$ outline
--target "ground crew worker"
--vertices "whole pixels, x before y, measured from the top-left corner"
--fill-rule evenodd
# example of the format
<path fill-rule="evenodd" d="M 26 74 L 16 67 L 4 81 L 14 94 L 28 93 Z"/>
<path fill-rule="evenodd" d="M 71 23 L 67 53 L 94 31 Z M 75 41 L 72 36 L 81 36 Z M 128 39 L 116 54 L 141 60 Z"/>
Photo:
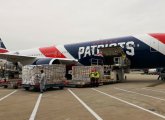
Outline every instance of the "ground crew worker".
<path fill-rule="evenodd" d="M 41 75 L 39 83 L 40 83 L 40 91 L 42 94 L 44 89 L 45 91 L 45 81 L 46 83 L 45 78 L 45 74 L 43 70 L 39 71 L 41 72 Z"/>
<path fill-rule="evenodd" d="M 94 87 L 98 87 L 99 85 L 99 80 L 100 76 L 99 72 L 95 69 L 92 69 L 92 70 L 90 74 L 91 86 Z"/>
<path fill-rule="evenodd" d="M 95 71 L 95 87 L 98 87 L 99 86 L 99 82 L 100 74 L 98 71 Z"/>

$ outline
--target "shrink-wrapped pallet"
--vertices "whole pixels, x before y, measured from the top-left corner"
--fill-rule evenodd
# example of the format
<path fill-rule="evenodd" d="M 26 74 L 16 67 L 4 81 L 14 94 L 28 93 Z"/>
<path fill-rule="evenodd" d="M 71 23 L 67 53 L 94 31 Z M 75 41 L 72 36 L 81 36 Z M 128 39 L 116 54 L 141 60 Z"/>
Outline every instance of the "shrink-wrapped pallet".
<path fill-rule="evenodd" d="M 72 80 L 76 80 L 80 81 L 78 80 L 85 81 L 90 81 L 90 74 L 92 70 L 92 69 L 96 69 L 100 74 L 100 80 L 103 76 L 104 72 L 104 68 L 101 66 L 73 66 L 72 69 Z"/>
<path fill-rule="evenodd" d="M 53 84 L 58 83 L 66 79 L 65 78 L 66 69 L 65 65 L 60 64 L 56 64 L 54 65 L 28 65 L 23 67 L 22 75 L 23 83 L 24 84 L 28 84 L 33 85 L 38 84 L 40 79 L 41 73 L 40 71 L 43 70 L 45 74 L 46 85 L 47 84 Z"/>

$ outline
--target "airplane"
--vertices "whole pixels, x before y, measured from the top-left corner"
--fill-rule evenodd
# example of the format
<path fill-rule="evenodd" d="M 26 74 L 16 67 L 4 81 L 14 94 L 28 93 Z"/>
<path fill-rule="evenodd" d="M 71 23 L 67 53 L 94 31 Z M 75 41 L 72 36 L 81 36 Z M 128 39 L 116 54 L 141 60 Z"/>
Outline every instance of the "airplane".
<path fill-rule="evenodd" d="M 56 45 L 45 47 L 36 48 L 24 50 L 12 51 L 8 51 L 5 46 L 1 39 L 0 42 L 0 59 L 5 59 L 12 62 L 19 62 L 23 64 L 24 65 L 33 65 L 48 64 L 65 63 L 63 64 L 70 62 L 70 64 L 74 64 L 78 63 L 84 65 L 91 65 L 91 59 L 97 57 L 95 56 L 99 54 L 99 49 L 102 48 L 109 48 L 114 46 L 118 46 L 121 47 L 124 52 L 125 53 L 127 58 L 131 61 L 131 65 L 130 68 L 152 68 L 165 67 L 165 33 L 152 33 L 150 34 L 134 35 L 116 38 L 99 40 L 71 44 L 61 45 Z"/>

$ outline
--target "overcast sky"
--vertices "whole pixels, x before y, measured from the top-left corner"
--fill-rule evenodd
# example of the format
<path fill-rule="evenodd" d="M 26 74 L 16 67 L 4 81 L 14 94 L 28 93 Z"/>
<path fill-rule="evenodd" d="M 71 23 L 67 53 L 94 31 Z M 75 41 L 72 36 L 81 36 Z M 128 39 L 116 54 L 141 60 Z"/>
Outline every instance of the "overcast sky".
<path fill-rule="evenodd" d="M 86 41 L 123 36 L 134 34 L 152 33 L 159 32 L 165 32 L 165 0 L 0 0 L 0 36 L 6 46 L 10 50 L 15 50 L 24 49 L 42 46 L 56 45 L 59 44 L 73 43 L 81 41 Z"/>

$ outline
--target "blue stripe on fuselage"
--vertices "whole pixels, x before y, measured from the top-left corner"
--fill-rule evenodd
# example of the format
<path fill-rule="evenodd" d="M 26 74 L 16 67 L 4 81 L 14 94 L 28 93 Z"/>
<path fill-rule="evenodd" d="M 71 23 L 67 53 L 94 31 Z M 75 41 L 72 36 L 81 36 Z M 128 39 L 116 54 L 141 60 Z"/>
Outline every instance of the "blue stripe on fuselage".
<path fill-rule="evenodd" d="M 100 47 L 110 47 L 114 45 L 118 45 L 122 47 L 127 56 L 131 61 L 131 68 L 141 68 L 156 67 L 160 67 L 164 66 L 164 64 L 161 60 L 165 60 L 165 56 L 158 52 L 152 52 L 151 54 L 150 47 L 150 46 L 131 36 L 127 36 L 129 37 L 124 37 L 112 39 L 107 39 L 95 41 L 86 42 L 73 44 L 68 44 L 64 46 L 66 49 L 74 58 L 80 60 L 78 61 L 84 65 L 90 65 L 90 61 L 98 52 L 97 48 Z"/>

